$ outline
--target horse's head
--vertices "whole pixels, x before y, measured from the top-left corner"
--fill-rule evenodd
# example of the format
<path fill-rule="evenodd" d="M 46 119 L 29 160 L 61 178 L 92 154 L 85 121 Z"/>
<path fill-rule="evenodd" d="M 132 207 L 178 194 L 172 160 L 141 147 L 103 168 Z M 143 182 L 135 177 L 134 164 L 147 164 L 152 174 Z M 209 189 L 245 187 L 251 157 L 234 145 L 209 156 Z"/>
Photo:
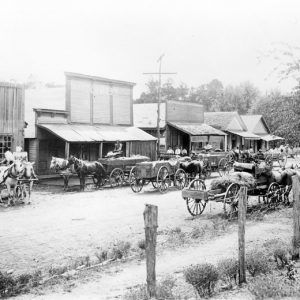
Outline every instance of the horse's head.
<path fill-rule="evenodd" d="M 55 169 L 57 164 L 56 157 L 52 157 L 50 164 L 50 169 Z"/>
<path fill-rule="evenodd" d="M 34 173 L 33 166 L 36 163 L 34 162 L 26 162 L 22 163 L 24 164 L 24 172 L 23 176 L 26 178 L 31 178 Z"/>
<path fill-rule="evenodd" d="M 77 159 L 75 156 L 71 155 L 68 160 L 69 165 L 75 164 L 75 163 Z"/>
<path fill-rule="evenodd" d="M 24 165 L 22 161 L 20 160 L 15 160 L 13 164 L 9 166 L 11 175 L 15 176 L 16 177 L 20 176 L 24 171 Z"/>

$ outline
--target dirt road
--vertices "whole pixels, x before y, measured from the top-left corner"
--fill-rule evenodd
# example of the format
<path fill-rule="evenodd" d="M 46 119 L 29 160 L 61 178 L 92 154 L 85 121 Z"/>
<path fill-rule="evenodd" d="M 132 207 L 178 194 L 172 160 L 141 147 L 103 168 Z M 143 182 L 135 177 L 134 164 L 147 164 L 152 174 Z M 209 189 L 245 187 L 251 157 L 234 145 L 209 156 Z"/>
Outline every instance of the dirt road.
<path fill-rule="evenodd" d="M 191 218 L 186 208 L 185 203 L 181 197 L 181 192 L 173 188 L 167 194 L 161 194 L 153 189 L 150 183 L 140 194 L 133 193 L 130 187 L 117 188 L 113 189 L 109 188 L 80 192 L 69 192 L 65 193 L 59 188 L 51 189 L 39 187 L 32 196 L 33 204 L 11 208 L 0 208 L 1 212 L 0 225 L 1 230 L 0 237 L 0 270 L 14 269 L 17 273 L 33 271 L 39 268 L 48 267 L 52 264 L 60 264 L 68 262 L 73 258 L 88 255 L 93 256 L 97 247 L 106 247 L 118 240 L 126 240 L 134 243 L 143 238 L 144 234 L 143 223 L 143 212 L 145 203 L 151 203 L 159 206 L 159 230 L 184 226 L 186 218 Z M 214 209 L 221 209 L 220 205 L 206 207 L 206 213 L 214 213 Z"/>

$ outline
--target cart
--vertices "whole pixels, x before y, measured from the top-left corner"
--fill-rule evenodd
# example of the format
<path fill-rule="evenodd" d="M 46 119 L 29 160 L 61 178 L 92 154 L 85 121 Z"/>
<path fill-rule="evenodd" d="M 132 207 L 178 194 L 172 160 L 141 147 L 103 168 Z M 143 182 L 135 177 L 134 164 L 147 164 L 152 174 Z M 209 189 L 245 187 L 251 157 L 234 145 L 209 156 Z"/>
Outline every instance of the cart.
<path fill-rule="evenodd" d="M 106 174 L 106 178 L 103 179 L 101 185 L 108 184 L 112 187 L 122 186 L 123 184 L 130 183 L 129 179 L 131 170 L 137 164 L 142 162 L 146 162 L 150 160 L 149 157 L 136 155 L 137 156 L 127 157 L 109 158 L 99 159 L 99 161 L 103 166 L 105 170 Z"/>
<path fill-rule="evenodd" d="M 182 190 L 186 185 L 187 180 L 187 176 L 184 170 L 179 167 L 180 163 L 178 160 L 171 160 L 167 161 L 157 161 L 137 163 L 135 167 L 131 169 L 129 179 L 131 188 L 136 194 L 142 190 L 143 186 L 151 182 L 153 187 L 163 193 L 167 192 L 172 183 L 178 189 Z"/>
<path fill-rule="evenodd" d="M 225 216 L 231 217 L 237 210 L 238 204 L 238 194 L 241 186 L 236 182 L 229 184 L 226 189 L 215 189 L 207 190 L 204 180 L 196 179 L 190 183 L 188 187 L 182 191 L 182 196 L 186 203 L 189 213 L 193 216 L 201 215 L 209 201 L 213 201 L 222 203 Z M 268 178 L 262 174 L 257 174 L 257 168 L 255 168 L 255 174 L 253 174 L 255 181 L 254 187 L 248 188 L 247 193 L 248 196 L 256 196 L 260 199 L 262 198 L 264 202 L 269 205 L 278 205 L 280 202 L 288 200 L 288 197 L 291 190 L 291 186 L 282 186 L 275 182 L 269 183 Z"/>
<path fill-rule="evenodd" d="M 228 157 L 228 152 L 207 152 L 209 153 L 198 154 L 199 158 L 204 160 L 205 162 L 206 160 L 207 170 L 207 177 L 210 177 L 211 172 L 216 171 L 218 171 L 220 174 L 220 166 L 224 165 L 221 163 L 224 162 L 225 158 Z"/>

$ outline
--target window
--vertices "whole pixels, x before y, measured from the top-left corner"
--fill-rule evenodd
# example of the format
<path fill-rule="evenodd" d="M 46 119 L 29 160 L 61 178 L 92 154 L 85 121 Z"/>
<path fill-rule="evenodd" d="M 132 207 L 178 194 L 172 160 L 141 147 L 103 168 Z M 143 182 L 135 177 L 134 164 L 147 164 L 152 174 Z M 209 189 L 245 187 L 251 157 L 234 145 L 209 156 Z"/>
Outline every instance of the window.
<path fill-rule="evenodd" d="M 8 135 L 0 135 L 0 159 L 3 159 L 4 157 L 4 151 L 5 147 L 9 147 L 7 148 L 11 149 L 12 143 L 12 136 Z"/>

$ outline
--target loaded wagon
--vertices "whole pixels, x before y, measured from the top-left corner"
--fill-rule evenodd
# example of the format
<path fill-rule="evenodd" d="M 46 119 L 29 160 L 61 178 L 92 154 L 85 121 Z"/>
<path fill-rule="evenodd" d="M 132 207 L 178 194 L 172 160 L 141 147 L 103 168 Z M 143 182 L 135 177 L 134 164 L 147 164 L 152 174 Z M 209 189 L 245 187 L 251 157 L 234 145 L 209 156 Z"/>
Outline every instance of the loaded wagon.
<path fill-rule="evenodd" d="M 256 196 L 263 199 L 264 203 L 271 205 L 277 205 L 281 202 L 288 201 L 288 197 L 291 190 L 291 176 L 295 174 L 295 171 L 284 171 L 287 173 L 281 173 L 280 179 L 275 177 L 272 169 L 264 163 L 262 165 L 253 163 L 250 164 L 234 163 L 235 172 L 225 176 L 214 180 L 211 185 L 211 189 L 207 190 L 204 180 L 196 179 L 191 182 L 188 187 L 182 191 L 182 196 L 186 203 L 189 213 L 193 216 L 201 215 L 209 201 L 219 202 L 222 203 L 225 215 L 230 216 L 237 211 L 238 203 L 238 195 L 241 185 L 247 186 L 247 196 Z"/>
<path fill-rule="evenodd" d="M 131 171 L 129 179 L 131 188 L 136 194 L 142 190 L 143 186 L 151 182 L 152 186 L 156 189 L 160 191 L 161 193 L 165 193 L 173 183 L 174 186 L 179 189 L 183 189 L 186 185 L 187 180 L 187 176 L 184 170 L 180 168 L 180 162 L 177 160 L 171 160 L 167 161 L 159 161 L 145 162 L 137 163 L 135 167 Z"/>

